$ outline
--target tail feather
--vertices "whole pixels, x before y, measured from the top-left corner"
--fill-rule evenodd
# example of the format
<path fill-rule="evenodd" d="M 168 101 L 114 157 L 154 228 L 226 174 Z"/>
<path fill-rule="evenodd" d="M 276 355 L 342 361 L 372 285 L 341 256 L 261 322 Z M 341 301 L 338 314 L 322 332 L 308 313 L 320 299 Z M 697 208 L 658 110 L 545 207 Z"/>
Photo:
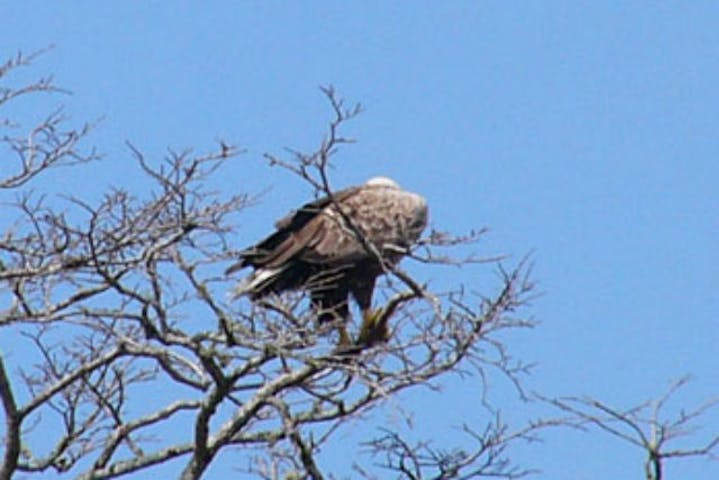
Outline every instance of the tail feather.
<path fill-rule="evenodd" d="M 271 286 L 272 282 L 276 280 L 280 274 L 284 271 L 285 267 L 278 267 L 276 268 L 262 268 L 255 271 L 239 282 L 231 292 L 231 298 L 236 299 L 244 295 L 255 296 L 261 296 L 267 288 Z"/>

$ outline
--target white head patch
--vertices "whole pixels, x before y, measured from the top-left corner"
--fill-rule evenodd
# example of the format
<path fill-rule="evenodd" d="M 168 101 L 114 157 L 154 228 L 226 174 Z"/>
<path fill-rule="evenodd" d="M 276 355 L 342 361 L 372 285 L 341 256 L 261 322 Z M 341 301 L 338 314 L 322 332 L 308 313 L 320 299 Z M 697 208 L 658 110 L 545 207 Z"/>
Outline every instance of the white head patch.
<path fill-rule="evenodd" d="M 390 178 L 382 176 L 378 176 L 370 179 L 366 182 L 366 186 L 373 186 L 384 187 L 399 188 L 399 184 Z"/>

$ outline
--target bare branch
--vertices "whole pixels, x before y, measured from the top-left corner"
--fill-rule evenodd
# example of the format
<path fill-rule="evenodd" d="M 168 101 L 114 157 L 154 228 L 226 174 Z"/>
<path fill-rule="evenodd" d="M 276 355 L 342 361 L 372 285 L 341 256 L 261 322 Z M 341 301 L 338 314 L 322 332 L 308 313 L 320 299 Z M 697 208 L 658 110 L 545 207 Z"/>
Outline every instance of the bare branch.
<path fill-rule="evenodd" d="M 0 478 L 9 478 L 17 467 L 21 444 L 21 433 L 20 428 L 22 419 L 18 412 L 12 386 L 8 377 L 2 357 L 0 355 L 0 398 L 2 402 L 5 414 L 5 424 L 6 428 L 5 437 L 5 451 L 2 465 L 0 465 Z"/>
<path fill-rule="evenodd" d="M 695 422 L 719 404 L 719 398 L 712 399 L 688 411 L 683 410 L 674 418 L 665 417 L 664 412 L 673 396 L 688 383 L 689 377 L 683 377 L 671 384 L 669 388 L 657 398 L 623 410 L 612 407 L 596 399 L 572 397 L 553 399 L 539 397 L 544 401 L 559 409 L 574 416 L 573 423 L 578 426 L 587 424 L 592 425 L 626 442 L 642 449 L 647 454 L 644 467 L 647 480 L 662 480 L 665 460 L 670 458 L 693 457 L 711 457 L 719 444 L 719 434 L 715 434 L 698 445 L 669 448 L 669 444 L 674 445 L 680 439 L 696 428 Z"/>
<path fill-rule="evenodd" d="M 112 478 L 177 461 L 185 479 L 200 479 L 223 450 L 237 448 L 242 459 L 255 458 L 251 473 L 266 478 L 332 478 L 322 467 L 322 450 L 345 425 L 386 404 L 386 400 L 409 388 L 434 387 L 448 374 L 473 375 L 479 383 L 493 374 L 503 375 L 519 387 L 528 366 L 512 357 L 500 334 L 534 325 L 521 314 L 534 293 L 527 260 L 505 268 L 494 255 L 453 258 L 448 249 L 476 243 L 484 229 L 458 237 L 436 232 L 400 253 L 381 250 L 367 241 L 341 208 L 340 214 L 367 250 L 385 264 L 386 280 L 377 289 L 383 302 L 372 324 L 349 325 L 356 344 L 339 351 L 331 337 L 332 325 L 317 325 L 316 316 L 301 291 L 250 303 L 226 301 L 232 280 L 221 274 L 234 253 L 237 216 L 254 201 L 245 194 L 226 194 L 220 189 L 223 169 L 240 150 L 222 142 L 206 154 L 185 150 L 171 151 L 162 159 L 148 158 L 136 145 L 126 144 L 137 175 L 149 181 L 146 191 L 117 185 L 95 201 L 75 195 L 52 197 L 20 191 L 39 175 L 60 165 L 83 168 L 98 155 L 91 149 L 84 154 L 81 145 L 91 127 L 67 128 L 61 111 L 55 111 L 25 133 L 2 137 L 15 167 L 0 182 L 4 194 L 12 194 L 7 210 L 12 217 L 0 235 L 0 278 L 7 300 L 0 311 L 2 338 L 15 339 L 33 353 L 33 359 L 14 371 L 0 358 L 0 395 L 5 415 L 5 444 L 0 476 L 66 473 L 81 479 Z M 520 475 L 505 462 L 505 445 L 534 436 L 534 428 L 511 432 L 497 419 L 483 430 L 464 429 L 477 448 L 447 451 L 425 442 L 411 442 L 386 433 L 369 454 L 385 454 L 410 478 L 466 478 L 479 474 Z M 342 132 L 346 123 L 363 111 L 360 105 L 347 105 L 331 87 L 321 89 L 332 110 L 326 133 L 313 153 L 290 152 L 290 161 L 267 155 L 268 161 L 289 171 L 337 206 L 329 173 L 340 147 L 354 142 Z M 428 283 L 384 260 L 383 255 L 398 253 L 431 265 L 490 265 L 499 272 L 493 291 L 471 291 L 459 285 L 446 291 L 432 291 Z M 49 81 L 11 90 L 0 104 L 37 91 L 57 91 Z M 35 57 L 18 56 L 0 68 L 0 80 L 6 81 L 14 69 L 27 64 Z M 185 434 L 167 438 L 169 428 Z M 37 443 L 33 429 L 46 436 Z"/>

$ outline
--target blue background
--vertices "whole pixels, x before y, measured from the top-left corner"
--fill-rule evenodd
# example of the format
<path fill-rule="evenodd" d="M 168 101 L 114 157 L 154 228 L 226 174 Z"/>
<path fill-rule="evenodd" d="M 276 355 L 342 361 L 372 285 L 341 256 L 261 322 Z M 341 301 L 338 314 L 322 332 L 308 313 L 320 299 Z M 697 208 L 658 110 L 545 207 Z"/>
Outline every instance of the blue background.
<path fill-rule="evenodd" d="M 690 407 L 719 394 L 717 360 L 719 298 L 717 181 L 719 168 L 719 2 L 558 1 L 546 2 L 139 2 L 2 2 L 1 56 L 56 45 L 22 79 L 49 73 L 74 95 L 28 100 L 25 113 L 62 104 L 74 123 L 105 117 L 88 141 L 106 155 L 100 166 L 53 174 L 36 187 L 77 192 L 91 198 L 113 183 L 132 187 L 137 180 L 125 140 L 156 159 L 169 147 L 209 149 L 218 138 L 248 149 L 233 164 L 223 186 L 229 191 L 266 192 L 262 202 L 243 217 L 241 240 L 247 244 L 268 231 L 272 221 L 309 196 L 310 190 L 286 172 L 264 166 L 263 152 L 282 153 L 282 148 L 315 149 L 331 113 L 317 86 L 331 84 L 350 101 L 360 101 L 367 110 L 345 130 L 359 142 L 341 151 L 331 178 L 337 187 L 357 183 L 381 173 L 429 199 L 433 226 L 459 233 L 487 225 L 492 230 L 475 249 L 481 254 L 507 253 L 518 259 L 531 250 L 542 294 L 527 311 L 541 324 L 536 329 L 506 338 L 515 357 L 538 364 L 525 386 L 548 395 L 592 395 L 618 407 L 630 407 L 662 392 L 670 381 L 689 373 L 695 380 L 678 395 L 673 408 Z M 603 434 L 553 430 L 540 442 L 514 451 L 518 462 L 542 470 L 537 479 L 642 478 L 642 452 Z M 375 425 L 391 422 L 393 407 L 414 411 L 417 436 L 433 437 L 439 447 L 455 423 L 483 424 L 489 418 L 479 405 L 480 382 L 451 378 L 440 394 L 424 390 L 405 395 L 354 432 L 338 431 L 338 441 L 372 433 Z M 666 479 L 719 478 L 719 463 L 679 459 L 667 463 Z M 500 379 L 491 394 L 514 421 L 547 412 L 520 401 Z M 472 285 L 478 273 L 468 269 L 421 270 L 427 279 Z M 340 477 L 349 474 L 351 459 L 328 451 L 319 462 Z M 719 431 L 719 414 L 712 414 L 696 434 L 697 441 Z"/>

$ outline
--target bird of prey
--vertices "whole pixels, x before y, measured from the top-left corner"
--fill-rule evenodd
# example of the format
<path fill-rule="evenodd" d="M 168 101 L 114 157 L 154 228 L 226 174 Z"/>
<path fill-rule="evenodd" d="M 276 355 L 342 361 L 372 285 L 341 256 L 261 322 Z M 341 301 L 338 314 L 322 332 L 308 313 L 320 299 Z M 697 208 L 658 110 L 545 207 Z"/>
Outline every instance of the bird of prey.
<path fill-rule="evenodd" d="M 310 293 L 311 302 L 320 322 L 340 320 L 340 344 L 350 343 L 343 325 L 350 316 L 349 301 L 350 295 L 355 299 L 363 314 L 363 329 L 372 318 L 372 297 L 377 277 L 398 263 L 427 225 L 428 209 L 425 199 L 420 195 L 401 189 L 395 181 L 386 177 L 374 177 L 362 185 L 350 187 L 306 204 L 277 222 L 276 231 L 255 245 L 240 252 L 240 260 L 226 270 L 228 274 L 249 266 L 255 270 L 237 285 L 233 293 L 235 297 L 246 295 L 255 300 L 272 293 L 278 294 L 288 290 L 302 289 Z"/>

